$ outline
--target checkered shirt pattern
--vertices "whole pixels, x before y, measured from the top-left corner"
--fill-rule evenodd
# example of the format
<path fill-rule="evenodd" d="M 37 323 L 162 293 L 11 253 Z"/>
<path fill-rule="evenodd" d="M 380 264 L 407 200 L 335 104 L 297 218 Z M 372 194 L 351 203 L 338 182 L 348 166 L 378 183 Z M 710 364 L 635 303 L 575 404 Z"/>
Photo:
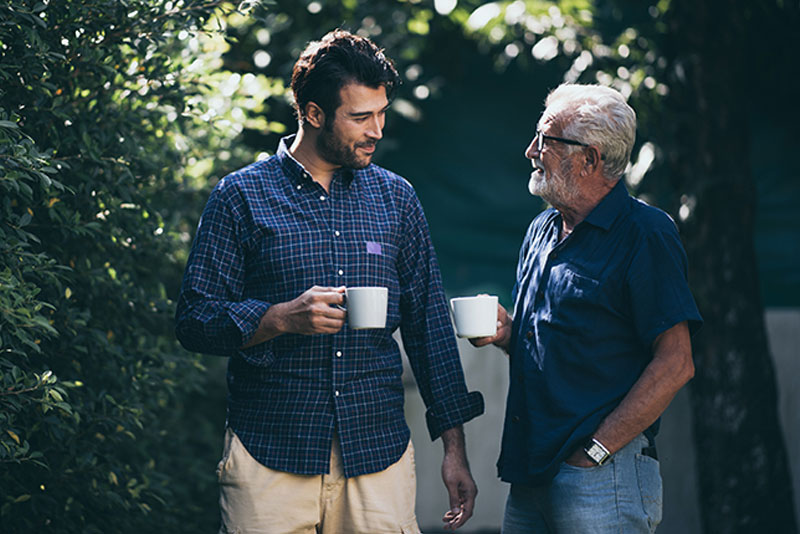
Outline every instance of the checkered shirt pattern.
<path fill-rule="evenodd" d="M 431 439 L 483 413 L 482 394 L 467 390 L 426 219 L 412 186 L 399 176 L 373 164 L 364 169 L 336 171 L 328 194 L 288 152 L 292 136 L 282 139 L 276 155 L 228 175 L 214 188 L 201 218 L 185 272 L 176 314 L 176 334 L 186 349 L 228 357 L 228 423 L 254 458 L 270 468 L 300 474 L 327 474 L 334 429 L 340 438 L 345 475 L 349 477 L 380 471 L 399 460 L 411 435 L 405 420 L 401 354 L 392 334 L 399 326 L 404 347 L 426 408 L 426 420 Z M 343 329 L 334 335 L 283 335 L 244 350 L 238 347 L 251 338 L 269 305 L 294 299 L 312 286 L 387 286 L 389 297 L 386 329 L 367 330 Z"/>

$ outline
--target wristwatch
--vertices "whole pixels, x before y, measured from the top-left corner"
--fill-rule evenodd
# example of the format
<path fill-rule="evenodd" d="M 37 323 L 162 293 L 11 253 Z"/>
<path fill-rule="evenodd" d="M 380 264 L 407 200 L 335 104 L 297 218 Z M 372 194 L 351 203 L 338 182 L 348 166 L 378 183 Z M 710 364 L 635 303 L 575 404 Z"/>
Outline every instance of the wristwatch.
<path fill-rule="evenodd" d="M 611 455 L 605 446 L 596 439 L 595 438 L 591 438 L 584 447 L 584 451 L 591 460 L 599 466 L 603 465 Z"/>

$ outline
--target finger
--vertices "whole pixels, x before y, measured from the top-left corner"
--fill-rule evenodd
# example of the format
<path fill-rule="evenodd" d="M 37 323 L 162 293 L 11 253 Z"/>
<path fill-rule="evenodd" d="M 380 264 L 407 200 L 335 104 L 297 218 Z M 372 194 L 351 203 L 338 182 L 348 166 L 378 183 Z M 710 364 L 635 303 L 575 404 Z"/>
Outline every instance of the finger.
<path fill-rule="evenodd" d="M 322 317 L 318 317 L 313 323 L 313 327 L 321 329 L 334 329 L 337 331 L 343 327 L 345 323 L 345 319 L 344 316 L 340 317 L 334 317 L 324 316 Z"/>
<path fill-rule="evenodd" d="M 460 524 L 466 523 L 468 519 L 472 517 L 474 509 L 476 494 L 476 492 L 472 491 L 467 491 L 465 497 L 462 507 L 462 513 L 460 518 Z"/>
<path fill-rule="evenodd" d="M 452 530 L 456 528 L 461 514 L 462 512 L 460 508 L 455 508 L 457 509 L 452 509 L 445 513 L 443 520 L 444 524 L 445 522 L 444 528 L 447 530 Z"/>
<path fill-rule="evenodd" d="M 312 312 L 316 317 L 343 320 L 346 316 L 346 310 L 335 304 L 319 303 L 312 306 Z"/>
<path fill-rule="evenodd" d="M 344 288 L 320 288 L 320 291 L 316 292 L 314 295 L 316 301 L 328 304 L 344 304 Z"/>
<path fill-rule="evenodd" d="M 504 324 L 510 322 L 510 316 L 507 311 L 502 305 L 498 304 L 498 321 L 503 323 Z"/>
<path fill-rule="evenodd" d="M 482 347 L 491 344 L 495 342 L 501 338 L 500 331 L 497 332 L 499 333 L 494 336 L 489 336 L 474 338 L 470 338 L 469 341 L 476 347 Z"/>
<path fill-rule="evenodd" d="M 473 346 L 478 347 L 482 347 L 487 345 L 491 343 L 493 339 L 492 337 L 481 337 L 477 338 L 470 338 L 469 341 Z"/>
<path fill-rule="evenodd" d="M 462 500 L 459 494 L 459 483 L 455 481 L 450 484 L 446 484 L 446 488 L 448 492 L 449 500 L 450 512 L 459 513 Z"/>
<path fill-rule="evenodd" d="M 451 523 L 456 518 L 457 518 L 459 511 L 449 510 L 444 514 L 442 521 L 446 523 Z"/>
<path fill-rule="evenodd" d="M 451 520 L 447 523 L 447 528 L 451 530 L 455 530 L 465 523 L 465 521 L 463 517 L 464 513 L 462 509 L 459 509 L 458 513 L 454 514 Z"/>

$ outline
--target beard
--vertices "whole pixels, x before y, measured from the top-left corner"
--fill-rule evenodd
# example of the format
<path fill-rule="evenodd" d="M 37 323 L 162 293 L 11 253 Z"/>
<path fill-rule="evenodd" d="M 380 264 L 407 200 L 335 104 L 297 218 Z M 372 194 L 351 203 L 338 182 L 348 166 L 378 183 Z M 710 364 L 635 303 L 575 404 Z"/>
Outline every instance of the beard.
<path fill-rule="evenodd" d="M 316 147 L 319 154 L 325 161 L 338 166 L 355 169 L 362 169 L 368 166 L 371 162 L 371 155 L 361 157 L 356 154 L 356 149 L 366 147 L 374 147 L 375 141 L 367 141 L 356 143 L 351 147 L 346 144 L 334 133 L 332 123 L 326 122 L 316 140 Z"/>
<path fill-rule="evenodd" d="M 539 196 L 551 205 L 556 206 L 570 206 L 577 197 L 579 192 L 574 183 L 570 178 L 572 167 L 571 160 L 563 159 L 557 169 L 543 170 L 532 173 L 528 185 L 529 190 L 532 195 Z"/>

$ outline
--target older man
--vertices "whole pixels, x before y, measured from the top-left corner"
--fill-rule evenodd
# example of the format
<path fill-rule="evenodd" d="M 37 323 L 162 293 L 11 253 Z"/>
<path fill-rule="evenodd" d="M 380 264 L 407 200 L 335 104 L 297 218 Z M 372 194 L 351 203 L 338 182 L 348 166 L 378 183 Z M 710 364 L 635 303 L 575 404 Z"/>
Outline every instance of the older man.
<path fill-rule="evenodd" d="M 515 287 L 513 319 L 502 307 L 498 310 L 498 335 L 473 341 L 478 346 L 494 343 L 509 352 L 511 377 L 501 454 L 498 464 L 499 476 L 511 485 L 503 527 L 504 534 L 549 532 L 558 533 L 653 532 L 661 519 L 661 480 L 654 442 L 660 416 L 679 389 L 694 375 L 689 334 L 702 323 L 686 280 L 686 258 L 674 222 L 665 213 L 629 196 L 620 178 L 630 158 L 636 130 L 636 115 L 618 92 L 602 86 L 562 85 L 549 95 L 534 138 L 525 154 L 534 163 L 528 189 L 552 205 L 532 220 L 521 250 Z"/>

